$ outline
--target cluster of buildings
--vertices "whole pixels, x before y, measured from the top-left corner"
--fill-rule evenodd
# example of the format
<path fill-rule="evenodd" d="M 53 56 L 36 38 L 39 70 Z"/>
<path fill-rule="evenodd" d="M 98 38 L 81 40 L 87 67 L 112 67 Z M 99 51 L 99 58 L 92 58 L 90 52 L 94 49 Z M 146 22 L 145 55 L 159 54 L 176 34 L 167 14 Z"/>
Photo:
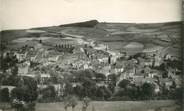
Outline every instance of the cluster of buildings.
<path fill-rule="evenodd" d="M 181 83 L 181 79 L 177 73 L 181 71 L 177 68 L 169 67 L 163 70 L 159 69 L 161 65 L 172 59 L 172 58 L 168 53 L 165 57 L 160 56 L 162 49 L 161 47 L 157 47 L 143 50 L 141 53 L 134 55 L 127 55 L 126 52 L 114 52 L 109 49 L 107 45 L 99 44 L 95 45 L 91 45 L 91 41 L 89 44 L 79 44 L 75 45 L 71 44 L 56 44 L 52 46 L 46 46 L 43 41 L 38 45 L 33 47 L 26 46 L 22 48 L 11 51 L 16 57 L 18 60 L 18 76 L 25 76 L 35 78 L 39 78 L 38 88 L 42 89 L 46 87 L 51 84 L 43 81 L 49 81 L 50 78 L 55 77 L 59 77 L 62 79 L 65 77 L 61 74 L 68 73 L 71 71 L 85 70 L 89 69 L 101 74 L 103 74 L 107 77 L 111 74 L 115 74 L 118 78 L 116 85 L 122 80 L 126 79 L 131 81 L 132 84 L 140 85 L 146 82 L 154 83 L 156 87 L 155 91 L 159 93 L 161 86 L 165 85 L 168 89 L 175 83 L 176 87 L 180 87 Z M 60 96 L 63 92 L 64 84 L 62 85 L 56 81 L 53 85 Z M 102 85 L 107 86 L 106 81 L 105 83 L 103 79 L 98 85 Z M 167 72 L 167 77 L 163 77 L 163 72 Z M 8 51 L 4 53 L 9 53 Z"/>

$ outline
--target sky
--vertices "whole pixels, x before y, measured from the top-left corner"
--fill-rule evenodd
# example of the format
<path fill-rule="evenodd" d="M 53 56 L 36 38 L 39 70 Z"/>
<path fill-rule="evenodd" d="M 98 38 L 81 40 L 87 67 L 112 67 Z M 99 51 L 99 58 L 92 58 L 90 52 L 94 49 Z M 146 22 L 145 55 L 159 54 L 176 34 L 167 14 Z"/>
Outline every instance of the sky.
<path fill-rule="evenodd" d="M 177 21 L 181 21 L 181 1 L 183 0 L 0 0 L 0 30 L 15 29 L 22 29 L 36 27 L 49 26 L 65 24 L 70 23 L 79 22 L 96 19 L 101 22 L 110 22 L 133 23 L 153 23 L 164 22 Z"/>

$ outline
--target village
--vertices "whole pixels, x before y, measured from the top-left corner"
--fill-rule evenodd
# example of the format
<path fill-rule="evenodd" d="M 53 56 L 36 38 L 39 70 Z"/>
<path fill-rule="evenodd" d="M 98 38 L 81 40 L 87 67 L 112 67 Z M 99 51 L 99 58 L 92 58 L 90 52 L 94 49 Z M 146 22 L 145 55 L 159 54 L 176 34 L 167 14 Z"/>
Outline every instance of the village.
<path fill-rule="evenodd" d="M 75 94 L 82 98 L 82 97 L 87 96 L 93 99 L 98 100 L 106 100 L 111 99 L 117 97 L 123 97 L 130 96 L 131 100 L 140 99 L 137 95 L 128 95 L 132 93 L 124 94 L 123 89 L 130 89 L 131 92 L 135 87 L 137 92 L 140 86 L 143 89 L 144 84 L 149 84 L 147 90 L 152 90 L 146 97 L 141 99 L 144 99 L 148 96 L 155 97 L 163 99 L 170 99 L 175 96 L 169 94 L 170 90 L 173 93 L 177 88 L 181 88 L 181 73 L 180 62 L 179 58 L 173 56 L 169 54 L 163 55 L 162 52 L 165 49 L 161 47 L 153 47 L 149 49 L 145 49 L 141 52 L 131 55 L 124 51 L 114 51 L 109 48 L 108 45 L 102 43 L 98 43 L 92 40 L 81 41 L 81 37 L 76 43 L 76 40 L 58 42 L 54 44 L 47 44 L 43 39 L 28 41 L 30 42 L 34 42 L 34 45 L 29 43 L 19 48 L 5 51 L 2 55 L 1 74 L 1 84 L 0 86 L 1 90 L 8 89 L 10 99 L 12 95 L 11 91 L 17 87 L 25 87 L 26 79 L 27 78 L 33 79 L 36 87 L 32 89 L 36 91 L 35 100 L 42 102 L 46 102 L 52 101 L 51 97 L 55 100 L 59 100 L 66 95 L 71 94 Z M 129 50 L 128 48 L 135 48 L 139 47 L 139 44 L 135 42 L 132 42 L 125 47 Z M 93 90 L 94 94 L 90 94 L 91 90 Z M 53 88 L 52 93 L 48 92 Z M 90 85 L 92 87 L 90 90 Z M 48 88 L 52 86 L 51 89 Z M 85 85 L 90 84 L 89 86 Z M 161 96 L 166 95 L 163 97 Z"/>

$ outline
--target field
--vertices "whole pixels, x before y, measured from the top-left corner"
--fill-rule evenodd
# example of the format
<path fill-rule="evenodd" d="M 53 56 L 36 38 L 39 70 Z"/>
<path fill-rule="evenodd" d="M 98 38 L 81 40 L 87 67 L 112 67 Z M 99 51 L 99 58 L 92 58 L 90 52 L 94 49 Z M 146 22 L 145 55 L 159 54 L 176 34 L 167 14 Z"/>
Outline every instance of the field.
<path fill-rule="evenodd" d="M 181 48 L 180 48 L 181 26 L 181 22 L 162 23 L 148 24 L 125 23 L 99 23 L 95 21 L 88 21 L 90 22 L 85 22 L 81 24 L 74 24 L 58 26 L 46 27 L 35 28 L 31 29 L 19 30 L 10 30 L 2 31 L 1 30 L 0 35 L 2 35 L 1 39 L 3 44 L 7 45 L 7 49 L 12 48 L 16 48 L 22 46 L 21 44 L 25 44 L 26 43 L 30 44 L 30 40 L 34 38 L 34 39 L 39 38 L 37 39 L 46 38 L 67 38 L 69 34 L 70 36 L 75 35 L 74 39 L 78 36 L 83 36 L 84 38 L 82 39 L 91 39 L 97 42 L 103 43 L 108 45 L 110 49 L 118 51 L 122 51 L 125 46 L 131 42 L 135 42 L 139 43 L 143 45 L 145 49 L 149 49 L 151 44 L 151 47 L 157 46 L 174 48 L 174 49 L 179 51 L 174 55 L 179 55 Z M 19 43 L 15 43 L 16 41 L 20 42 L 22 39 L 19 38 L 28 38 L 23 41 L 28 40 L 25 42 Z M 50 41 L 50 44 L 55 44 L 59 41 Z M 167 50 L 171 53 L 173 53 L 173 51 Z"/>
<path fill-rule="evenodd" d="M 174 101 L 124 101 L 108 102 L 103 101 L 103 102 L 98 101 L 94 101 L 92 102 L 91 102 L 89 107 L 88 107 L 87 111 L 179 111 L 175 109 L 177 108 L 177 105 L 175 105 Z M 36 107 L 36 111 L 65 111 L 63 107 L 63 103 L 38 103 Z M 81 102 L 80 102 L 75 109 L 75 111 L 82 111 L 82 106 Z M 68 110 L 66 111 L 72 111 L 72 108 L 68 108 Z"/>

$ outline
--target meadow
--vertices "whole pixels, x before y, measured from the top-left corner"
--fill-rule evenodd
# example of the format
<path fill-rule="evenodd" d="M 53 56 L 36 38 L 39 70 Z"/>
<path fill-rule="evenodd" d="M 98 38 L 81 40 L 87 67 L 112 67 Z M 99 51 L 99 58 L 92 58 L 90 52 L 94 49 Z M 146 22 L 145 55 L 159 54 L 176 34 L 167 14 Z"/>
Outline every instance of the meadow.
<path fill-rule="evenodd" d="M 174 101 L 170 101 L 166 100 L 162 101 L 163 100 L 158 101 L 158 100 L 156 101 L 95 101 L 91 102 L 89 108 L 88 106 L 87 111 L 180 111 L 176 109 L 179 107 L 176 105 Z M 36 111 L 65 111 L 64 108 L 64 106 L 62 102 L 57 102 L 59 103 L 38 103 L 36 106 Z M 79 104 L 76 106 L 75 111 L 82 111 L 82 104 L 80 101 Z M 66 111 L 72 111 L 72 108 L 68 108 L 68 110 Z"/>

